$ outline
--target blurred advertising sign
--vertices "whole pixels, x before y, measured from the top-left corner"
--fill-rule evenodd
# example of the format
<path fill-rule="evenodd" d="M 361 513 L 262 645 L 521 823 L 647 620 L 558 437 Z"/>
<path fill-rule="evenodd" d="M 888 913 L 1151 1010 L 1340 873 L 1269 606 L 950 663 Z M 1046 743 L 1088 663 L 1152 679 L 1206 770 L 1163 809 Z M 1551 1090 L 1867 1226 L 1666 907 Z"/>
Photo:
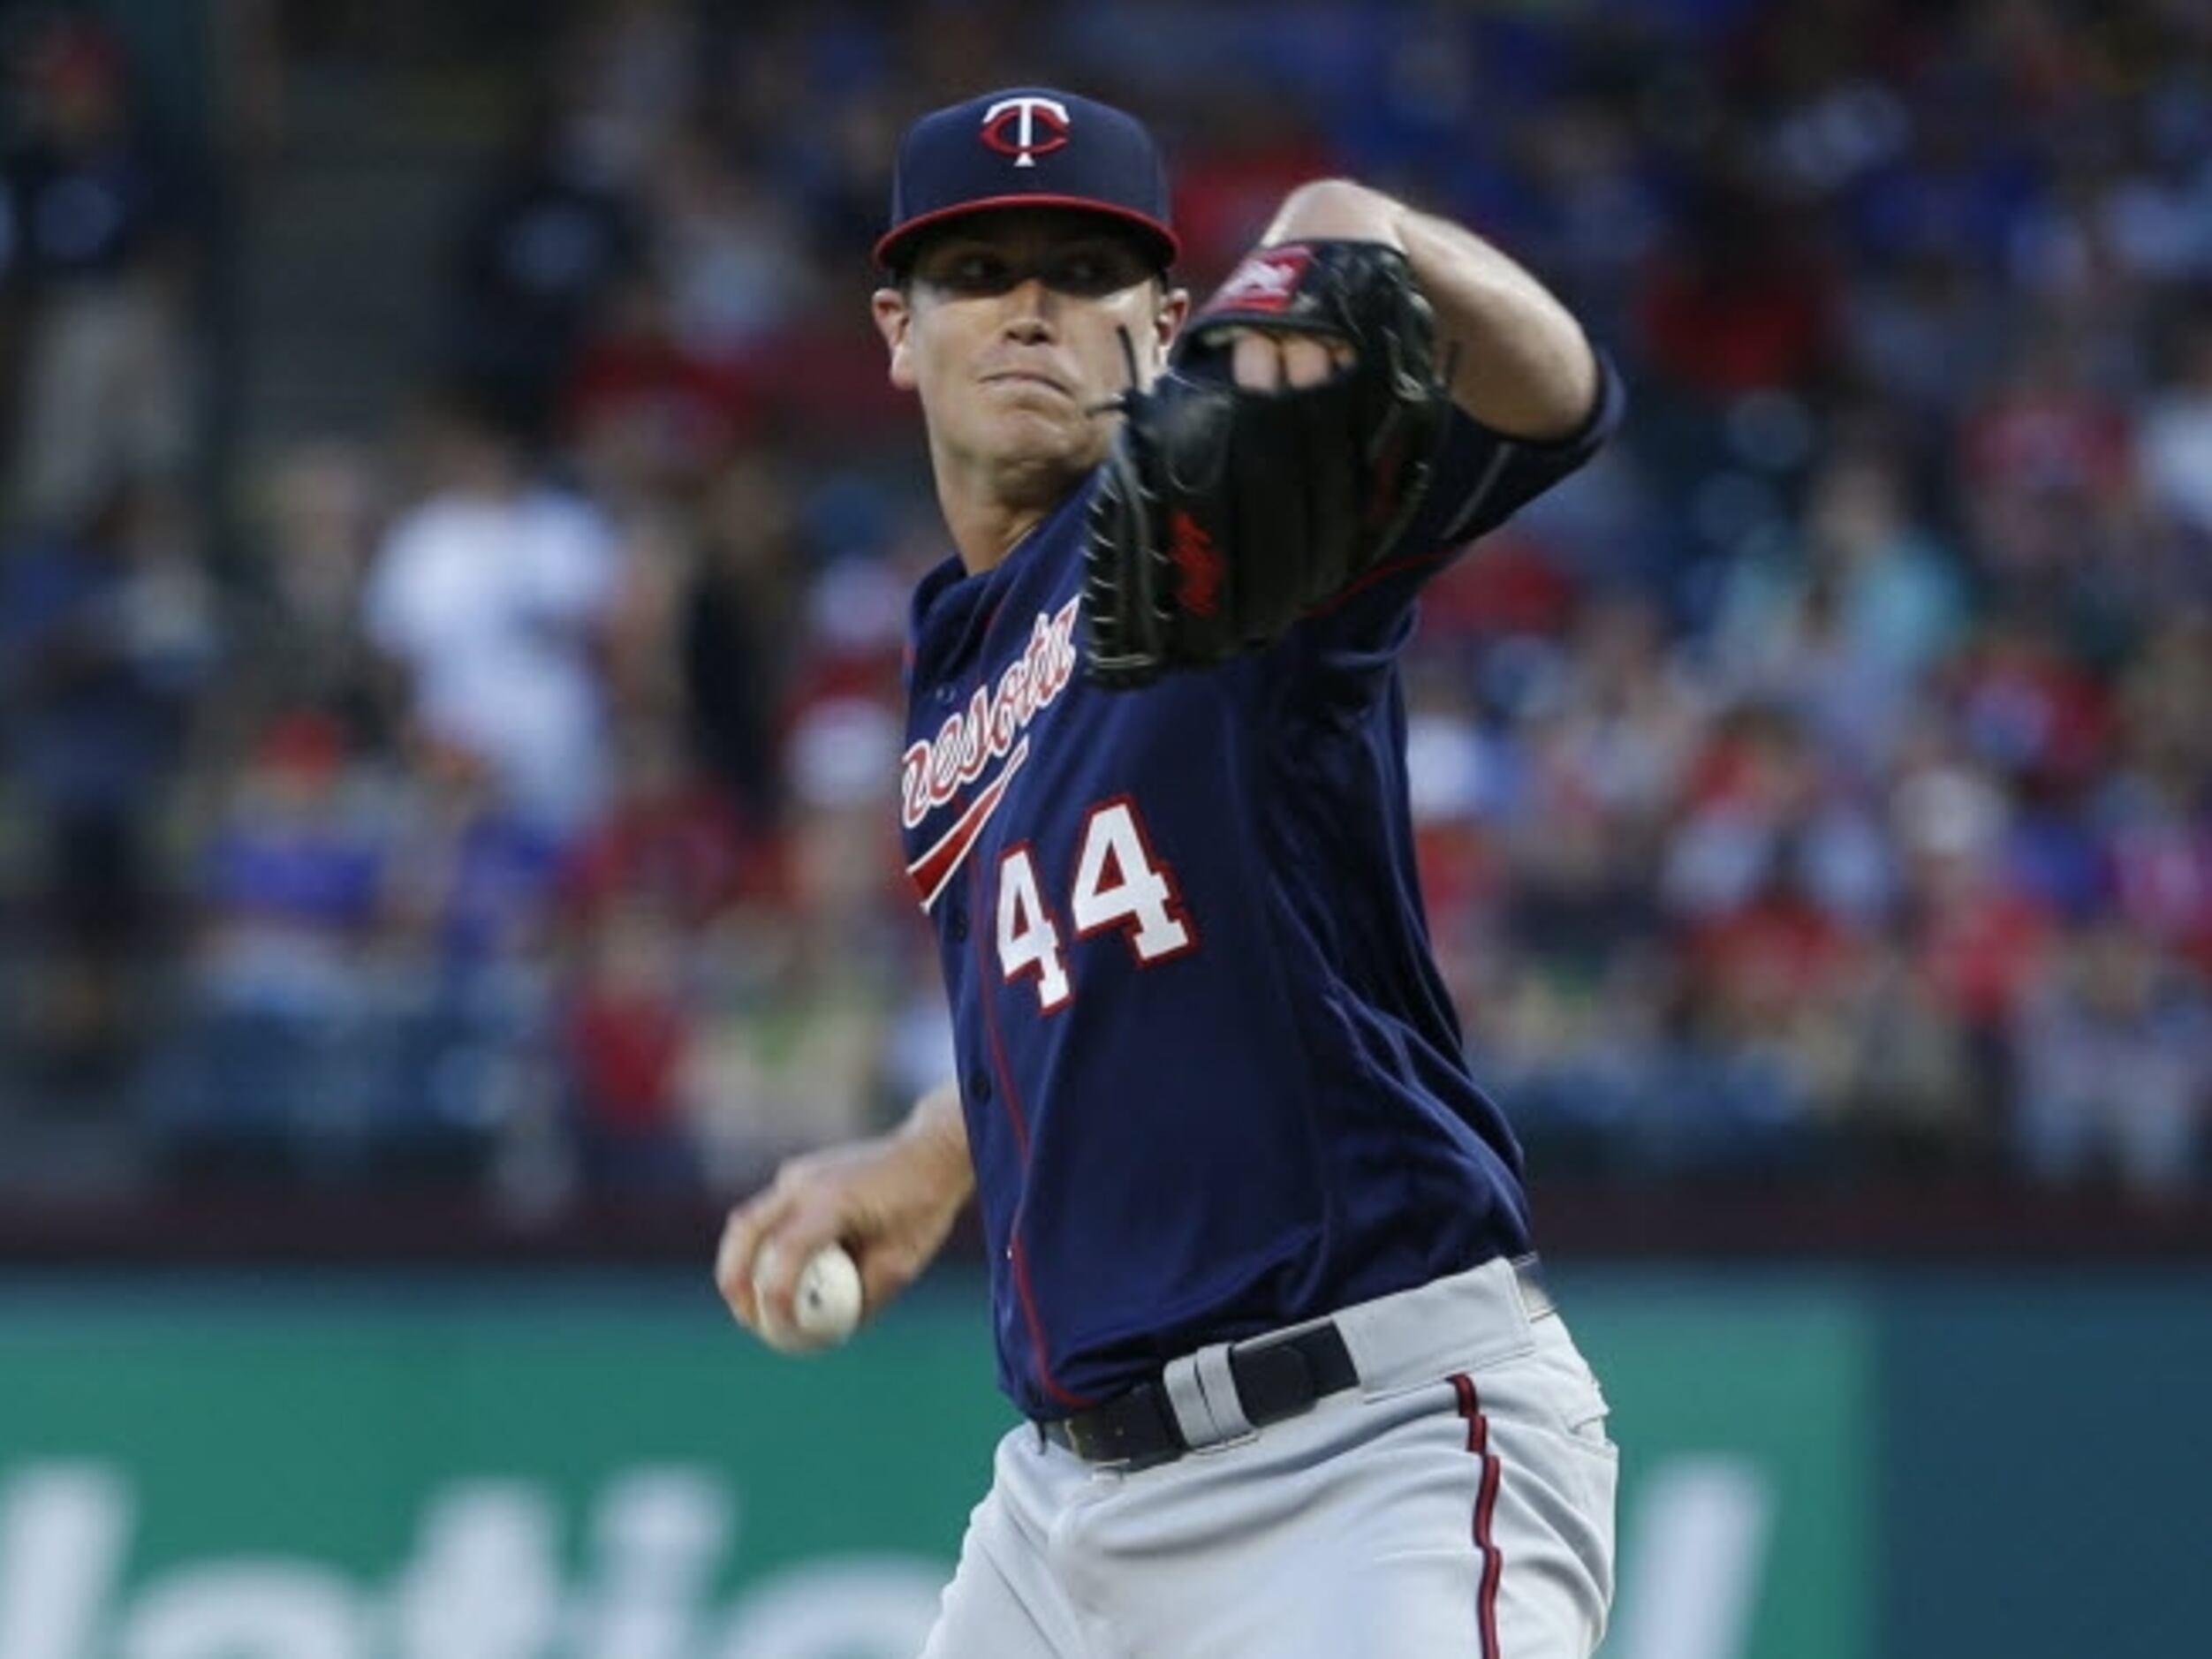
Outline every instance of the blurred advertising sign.
<path fill-rule="evenodd" d="M 1873 1547 L 1881 1455 L 1875 1318 L 1864 1298 L 1820 1280 L 1799 1277 L 1751 1284 L 1737 1276 L 1686 1278 L 1645 1271 L 1607 1275 L 1581 1295 L 1569 1278 L 1562 1298 L 1579 1343 L 1607 1388 L 1623 1459 L 1617 1601 L 1603 1659 L 1875 1659 L 1883 1564 Z"/>
<path fill-rule="evenodd" d="M 928 1625 L 1006 1415 L 992 1388 L 980 1293 L 937 1296 L 895 1314 L 843 1353 L 803 1363 L 774 1359 L 728 1329 L 708 1292 L 547 1280 L 492 1292 L 331 1285 L 314 1294 L 24 1297 L 0 1321 L 0 1659 L 911 1659 Z M 1865 1659 L 1866 1343 L 1848 1309 L 1784 1299 L 1759 1307 L 1648 1291 L 1573 1296 L 1570 1314 L 1608 1384 L 1624 1455 L 1622 1587 L 1610 1659 Z"/>

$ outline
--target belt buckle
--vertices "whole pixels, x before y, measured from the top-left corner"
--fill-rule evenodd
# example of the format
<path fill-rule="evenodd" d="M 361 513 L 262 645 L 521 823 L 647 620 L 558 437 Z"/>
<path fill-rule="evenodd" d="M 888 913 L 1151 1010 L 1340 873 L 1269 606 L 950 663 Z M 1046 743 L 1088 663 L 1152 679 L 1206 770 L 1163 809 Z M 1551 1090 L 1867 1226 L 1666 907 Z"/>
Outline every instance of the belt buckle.
<path fill-rule="evenodd" d="M 1095 1408 L 1063 1420 L 1062 1428 L 1069 1448 L 1087 1463 L 1123 1472 L 1146 1469 L 1178 1459 L 1188 1448 L 1169 1407 L 1164 1388 L 1147 1381 Z"/>

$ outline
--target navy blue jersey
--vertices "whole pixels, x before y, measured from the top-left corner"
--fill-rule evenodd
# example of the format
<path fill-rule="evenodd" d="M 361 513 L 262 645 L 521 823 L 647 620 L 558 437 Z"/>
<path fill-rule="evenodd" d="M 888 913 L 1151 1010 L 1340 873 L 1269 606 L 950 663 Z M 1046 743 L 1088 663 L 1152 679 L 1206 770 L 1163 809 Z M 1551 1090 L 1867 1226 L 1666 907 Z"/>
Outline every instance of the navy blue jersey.
<path fill-rule="evenodd" d="M 1519 1149 L 1504 1117 L 1470 1077 L 1457 1021 L 1428 951 L 1408 807 L 1398 651 L 1412 630 L 1419 587 L 1452 552 L 1591 456 L 1618 419 L 1619 391 L 1609 368 L 1598 411 L 1581 434 L 1552 446 L 1511 442 L 1458 418 L 1438 487 L 1394 556 L 1267 650 L 1132 693 L 1087 684 L 1080 664 L 1085 485 L 992 571 L 970 576 L 954 558 L 926 576 L 913 600 L 901 807 L 909 867 L 937 936 L 953 1017 L 966 1121 L 990 1254 L 1001 1385 L 1026 1413 L 1057 1417 L 1113 1395 L 1203 1343 L 1241 1337 L 1531 1247 Z"/>

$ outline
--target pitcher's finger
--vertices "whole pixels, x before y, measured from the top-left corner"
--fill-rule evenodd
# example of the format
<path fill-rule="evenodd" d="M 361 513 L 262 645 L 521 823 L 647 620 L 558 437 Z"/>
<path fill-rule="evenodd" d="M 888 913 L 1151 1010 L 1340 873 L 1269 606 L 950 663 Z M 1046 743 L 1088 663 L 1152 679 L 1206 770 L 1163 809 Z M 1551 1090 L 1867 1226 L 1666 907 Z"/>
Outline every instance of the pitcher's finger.
<path fill-rule="evenodd" d="M 1232 373 L 1237 384 L 1249 390 L 1278 390 L 1284 383 L 1284 365 L 1279 344 L 1275 337 L 1254 330 L 1238 330 L 1232 340 Z"/>
<path fill-rule="evenodd" d="M 1291 387 L 1302 388 L 1316 386 L 1330 379 L 1352 360 L 1352 349 L 1344 342 L 1309 337 L 1288 337 L 1280 341 L 1280 352 L 1284 372 Z"/>
<path fill-rule="evenodd" d="M 760 1316 L 754 1284 L 761 1240 L 778 1222 L 791 1202 L 787 1193 L 773 1193 L 731 1211 L 716 1255 L 715 1283 L 735 1316 L 746 1326 L 757 1329 Z"/>

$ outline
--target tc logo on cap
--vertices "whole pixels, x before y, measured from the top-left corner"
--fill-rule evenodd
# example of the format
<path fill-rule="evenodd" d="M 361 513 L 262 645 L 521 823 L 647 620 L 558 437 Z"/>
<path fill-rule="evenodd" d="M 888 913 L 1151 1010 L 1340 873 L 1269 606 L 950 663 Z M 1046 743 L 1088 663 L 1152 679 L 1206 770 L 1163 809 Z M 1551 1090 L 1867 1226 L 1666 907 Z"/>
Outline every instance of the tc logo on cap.
<path fill-rule="evenodd" d="M 899 145 L 891 183 L 889 228 L 875 246 L 875 259 L 888 270 L 907 263 L 920 235 L 951 219 L 982 211 L 1041 207 L 1093 213 L 1118 223 L 1138 237 L 1163 270 L 1178 256 L 1164 172 L 1152 136 L 1137 118 L 1114 107 L 1052 87 L 1029 86 L 998 88 L 925 115 L 908 128 Z"/>
<path fill-rule="evenodd" d="M 1057 150 L 1067 145 L 1069 119 L 1066 105 L 1056 100 L 1034 95 L 1020 95 L 1002 99 L 989 105 L 984 113 L 981 131 L 981 142 L 996 152 L 1014 156 L 1016 167 L 1034 167 L 1036 156 Z"/>

